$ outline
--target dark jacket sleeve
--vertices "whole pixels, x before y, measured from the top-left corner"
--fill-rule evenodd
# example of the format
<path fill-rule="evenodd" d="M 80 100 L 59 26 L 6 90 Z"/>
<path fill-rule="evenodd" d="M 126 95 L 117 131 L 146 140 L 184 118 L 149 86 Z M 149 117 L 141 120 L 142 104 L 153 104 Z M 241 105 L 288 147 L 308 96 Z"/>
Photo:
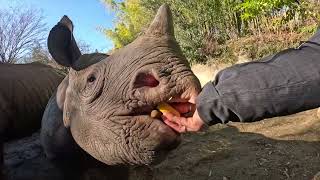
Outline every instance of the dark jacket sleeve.
<path fill-rule="evenodd" d="M 214 81 L 207 83 L 204 87 L 197 100 L 197 109 L 201 118 L 210 125 L 218 123 L 226 123 L 229 121 L 254 122 L 266 118 L 291 114 L 310 109 L 320 107 L 320 33 L 319 30 L 312 38 L 295 49 L 289 49 L 265 58 L 261 60 L 232 66 L 219 72 Z"/>

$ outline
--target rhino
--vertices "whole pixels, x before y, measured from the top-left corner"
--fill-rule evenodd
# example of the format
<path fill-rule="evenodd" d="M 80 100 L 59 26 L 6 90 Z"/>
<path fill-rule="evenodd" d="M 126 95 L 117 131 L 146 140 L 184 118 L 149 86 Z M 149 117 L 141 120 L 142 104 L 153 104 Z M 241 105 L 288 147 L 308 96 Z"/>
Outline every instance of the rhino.
<path fill-rule="evenodd" d="M 3 142 L 10 140 L 27 136 L 40 129 L 42 116 L 49 98 L 51 97 L 53 93 L 65 76 L 65 74 L 49 66 L 35 62 L 37 63 L 21 64 L 0 64 L 0 85 L 1 83 L 0 90 L 0 167 L 3 163 L 3 155 L 2 150 Z"/>
<path fill-rule="evenodd" d="M 43 117 L 40 138 L 41 144 L 47 157 L 53 160 L 57 159 L 76 158 L 77 151 L 83 151 L 95 159 L 107 165 L 149 165 L 161 162 L 171 150 L 177 147 L 181 140 L 180 134 L 176 132 L 159 119 L 150 117 L 150 113 L 161 102 L 189 104 L 201 90 L 199 81 L 193 73 L 175 38 L 171 11 L 168 5 L 161 5 L 154 19 L 146 31 L 142 33 L 133 42 L 122 48 L 117 50 L 109 56 L 103 53 L 81 54 L 73 35 L 73 23 L 67 16 L 63 16 L 61 20 L 51 29 L 48 39 L 48 47 L 50 53 L 57 63 L 66 67 L 70 67 L 69 73 L 59 86 L 57 91 L 51 98 L 48 104 Z"/>

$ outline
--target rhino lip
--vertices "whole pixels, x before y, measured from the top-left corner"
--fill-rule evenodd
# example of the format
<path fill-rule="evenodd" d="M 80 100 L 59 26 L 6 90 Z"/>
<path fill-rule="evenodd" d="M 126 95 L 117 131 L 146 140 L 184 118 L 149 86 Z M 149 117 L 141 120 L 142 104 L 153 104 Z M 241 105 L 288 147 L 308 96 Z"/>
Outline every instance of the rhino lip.
<path fill-rule="evenodd" d="M 194 115 L 195 108 L 195 104 L 191 103 L 190 100 L 191 99 L 183 99 L 179 96 L 174 96 L 176 97 L 171 97 L 167 100 L 169 101 L 163 101 L 168 104 L 177 111 L 179 112 L 181 117 L 186 117 L 184 118 L 192 117 L 193 113 Z M 177 134 L 181 134 L 163 122 L 163 121 L 162 113 L 156 108 L 158 107 L 153 107 L 152 110 L 148 111 L 149 117 L 153 119 L 154 120 L 158 120 L 162 122 L 163 124 L 164 125 L 168 127 Z M 156 117 L 152 117 L 151 114 L 151 112 L 153 110 L 157 110 L 161 115 L 161 116 Z M 181 108 L 175 108 L 179 106 Z"/>
<path fill-rule="evenodd" d="M 157 108 L 160 103 L 166 103 L 170 105 L 174 108 L 180 113 L 181 116 L 185 117 L 189 117 L 193 115 L 195 108 L 195 104 L 194 104 L 188 99 L 184 99 L 179 96 L 173 96 L 175 97 L 171 97 L 166 101 L 157 102 L 153 104 L 148 104 L 146 103 L 134 109 L 133 110 L 130 114 L 130 115 L 134 116 L 138 116 L 147 115 L 151 117 L 151 112 L 154 110 L 160 111 Z M 184 109 L 186 110 L 183 110 L 175 108 L 178 106 L 185 106 L 189 108 L 185 108 Z M 161 120 L 163 119 L 158 119 Z M 188 107 L 192 107 L 190 108 Z"/>
<path fill-rule="evenodd" d="M 134 108 L 130 115 L 135 116 L 147 115 L 151 116 L 150 115 L 153 110 L 157 110 L 160 111 L 157 108 L 160 103 L 166 103 L 170 105 L 178 111 L 183 117 L 189 117 L 191 113 L 191 115 L 192 115 L 195 109 L 195 104 L 191 102 L 190 101 L 191 98 L 185 99 L 187 98 L 182 98 L 181 95 L 177 95 L 175 96 L 169 96 L 168 100 L 161 101 L 157 102 L 149 103 L 145 103 L 141 105 L 138 107 Z M 193 108 L 189 109 L 188 110 L 187 112 L 186 110 L 182 111 L 180 110 L 175 108 L 175 107 L 179 105 L 186 106 L 190 107 L 189 106 Z"/>
<path fill-rule="evenodd" d="M 170 105 L 180 113 L 180 116 L 185 117 L 190 117 L 194 114 L 196 107 L 195 109 L 194 95 L 191 93 L 185 93 L 190 91 L 190 89 L 186 90 L 178 89 L 174 90 L 171 91 L 171 92 L 160 98 L 159 97 L 155 98 L 159 100 L 157 100 L 145 102 L 141 101 L 139 105 L 131 110 L 131 112 L 127 115 L 134 116 L 147 116 L 152 120 L 156 120 L 161 121 L 162 124 L 170 129 L 176 133 L 181 134 L 177 132 L 172 128 L 165 123 L 163 121 L 163 117 L 161 116 L 156 118 L 151 116 L 151 111 L 156 110 L 159 112 L 158 108 L 157 108 L 159 104 L 164 102 Z M 152 80 L 152 85 L 155 81 L 160 82 L 158 76 L 155 76 L 154 73 L 142 73 L 143 78 L 137 78 L 136 81 L 140 79 L 146 79 L 144 78 L 148 76 L 148 78 L 150 79 L 139 82 L 143 84 Z M 180 106 L 180 109 L 176 107 Z M 183 109 L 185 110 L 181 110 L 181 107 Z M 152 87 L 147 87 L 150 88 L 154 88 Z M 153 78 L 150 77 L 152 76 Z M 191 107 L 190 109 L 188 108 Z"/>
<path fill-rule="evenodd" d="M 189 118 L 187 117 L 192 117 L 193 113 L 194 115 L 195 105 L 189 102 L 182 101 L 184 102 L 165 102 L 173 108 L 178 112 L 179 112 L 180 116 L 182 117 Z M 162 112 L 160 110 L 156 109 L 155 110 L 162 115 Z M 160 120 L 162 120 L 162 119 L 158 117 L 154 117 Z M 180 108 L 177 108 L 178 107 Z"/>
<path fill-rule="evenodd" d="M 190 103 L 190 99 L 183 99 L 179 97 L 170 97 L 167 103 L 173 107 L 173 108 L 178 106 L 183 107 L 183 110 L 174 108 L 182 115 L 180 116 L 182 116 L 187 118 L 192 116 L 195 110 L 195 104 L 191 102 Z"/>

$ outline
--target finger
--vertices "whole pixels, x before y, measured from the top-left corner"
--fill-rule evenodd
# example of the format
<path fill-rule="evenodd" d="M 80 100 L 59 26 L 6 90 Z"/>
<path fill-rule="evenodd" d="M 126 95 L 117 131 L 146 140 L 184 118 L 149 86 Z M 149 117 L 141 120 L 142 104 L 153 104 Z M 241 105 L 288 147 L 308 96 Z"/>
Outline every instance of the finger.
<path fill-rule="evenodd" d="M 167 114 L 167 117 L 164 113 L 162 116 L 163 121 L 168 121 L 177 125 L 177 126 L 181 126 L 181 122 L 178 120 L 177 120 L 176 116 L 174 116 L 171 114 Z"/>
<path fill-rule="evenodd" d="M 181 122 L 181 125 L 186 127 L 186 130 L 190 132 L 190 131 L 194 132 L 198 131 L 202 128 L 203 124 L 202 120 L 201 122 L 195 121 L 197 120 L 191 117 L 186 120 L 182 120 Z"/>
<path fill-rule="evenodd" d="M 188 102 L 193 103 L 191 104 L 196 104 L 196 99 L 198 95 L 198 93 L 196 92 L 192 94 L 191 97 Z"/>
<path fill-rule="evenodd" d="M 180 121 L 176 119 L 180 117 L 177 117 L 170 113 L 165 114 L 165 112 L 162 116 L 163 122 L 176 131 L 180 133 L 186 132 L 186 128 L 180 124 L 179 123 Z"/>
<path fill-rule="evenodd" d="M 168 120 L 173 122 L 181 126 L 183 125 L 187 125 L 187 118 L 183 117 L 174 116 L 173 114 L 165 112 L 164 114 L 163 112 L 163 117 L 164 115 L 163 119 L 164 121 L 164 117 Z M 181 123 L 184 122 L 183 124 Z"/>
<path fill-rule="evenodd" d="M 174 121 L 174 115 L 172 113 L 168 112 L 163 112 L 162 117 L 164 121 L 165 119 L 163 118 L 165 118 L 171 121 Z"/>
<path fill-rule="evenodd" d="M 195 132 L 199 131 L 199 129 L 194 127 L 186 127 L 186 131 L 191 132 Z"/>
<path fill-rule="evenodd" d="M 182 126 L 179 126 L 179 125 L 168 120 L 164 120 L 164 123 L 168 125 L 170 127 L 176 131 L 180 133 L 182 133 L 186 132 L 186 128 Z"/>
<path fill-rule="evenodd" d="M 196 129 L 198 128 L 194 126 L 196 125 L 194 125 L 192 117 L 189 118 L 181 119 L 180 120 L 180 126 L 182 126 L 186 128 L 186 131 L 197 131 Z"/>

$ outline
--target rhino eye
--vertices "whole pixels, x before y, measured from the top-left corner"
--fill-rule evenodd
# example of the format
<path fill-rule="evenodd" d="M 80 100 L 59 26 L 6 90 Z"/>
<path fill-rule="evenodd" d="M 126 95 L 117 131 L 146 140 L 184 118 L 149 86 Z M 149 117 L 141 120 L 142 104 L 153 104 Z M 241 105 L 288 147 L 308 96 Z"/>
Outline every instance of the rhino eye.
<path fill-rule="evenodd" d="M 87 82 L 92 83 L 96 80 L 96 77 L 94 75 L 90 75 L 87 80 Z"/>

